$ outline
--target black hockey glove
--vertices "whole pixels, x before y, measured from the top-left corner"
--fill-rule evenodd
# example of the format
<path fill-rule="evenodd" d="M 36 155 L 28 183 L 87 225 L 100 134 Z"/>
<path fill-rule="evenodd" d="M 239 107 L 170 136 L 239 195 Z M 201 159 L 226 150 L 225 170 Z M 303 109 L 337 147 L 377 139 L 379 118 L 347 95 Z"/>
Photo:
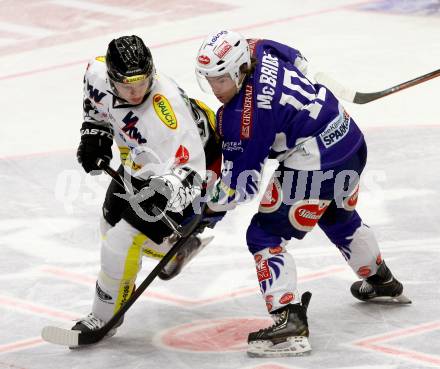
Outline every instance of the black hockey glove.
<path fill-rule="evenodd" d="M 97 170 L 100 170 L 96 164 L 96 160 L 99 158 L 108 164 L 110 163 L 112 156 L 112 152 L 111 148 L 113 141 L 113 128 L 99 125 L 88 122 L 83 122 L 81 130 L 81 140 L 77 152 L 77 159 L 87 173 Z"/>
<path fill-rule="evenodd" d="M 165 212 L 172 194 L 172 189 L 166 180 L 161 177 L 154 177 L 148 179 L 138 193 L 132 196 L 130 200 L 130 204 L 137 214 L 142 218 L 147 221 L 158 216 L 159 213 Z"/>
<path fill-rule="evenodd" d="M 213 211 L 206 207 L 201 220 L 197 228 L 197 233 L 202 233 L 206 229 L 204 228 L 209 228 L 213 229 L 218 222 L 221 221 L 226 214 L 226 211 L 216 212 L 218 211 Z"/>

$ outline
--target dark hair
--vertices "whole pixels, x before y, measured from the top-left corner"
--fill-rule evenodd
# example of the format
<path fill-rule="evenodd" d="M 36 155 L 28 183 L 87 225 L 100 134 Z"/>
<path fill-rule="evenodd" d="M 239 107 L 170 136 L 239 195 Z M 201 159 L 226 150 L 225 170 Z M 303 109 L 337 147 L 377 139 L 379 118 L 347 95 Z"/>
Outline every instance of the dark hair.
<path fill-rule="evenodd" d="M 245 74 L 246 76 L 246 77 L 250 75 L 255 71 L 257 63 L 258 63 L 256 58 L 255 57 L 251 57 L 251 63 L 249 67 L 247 64 L 242 64 L 240 67 L 240 72 Z"/>

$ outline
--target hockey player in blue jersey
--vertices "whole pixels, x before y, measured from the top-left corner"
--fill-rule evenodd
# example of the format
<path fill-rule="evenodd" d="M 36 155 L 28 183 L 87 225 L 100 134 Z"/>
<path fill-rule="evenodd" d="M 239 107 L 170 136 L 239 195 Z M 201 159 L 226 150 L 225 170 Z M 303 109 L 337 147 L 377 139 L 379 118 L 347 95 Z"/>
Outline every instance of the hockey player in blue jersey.
<path fill-rule="evenodd" d="M 263 357 L 300 355 L 311 350 L 306 310 L 311 297 L 311 292 L 298 293 L 295 260 L 286 250 L 286 243 L 292 239 L 300 240 L 318 224 L 330 240 L 341 252 L 350 266 L 360 279 L 351 286 L 353 296 L 364 301 L 383 299 L 396 302 L 411 302 L 402 294 L 403 286 L 393 276 L 383 260 L 373 232 L 362 220 L 356 210 L 360 176 L 366 163 L 367 147 L 362 133 L 354 121 L 335 97 L 325 86 L 311 83 L 305 75 L 307 63 L 298 50 L 270 40 L 245 39 L 236 32 L 223 30 L 209 35 L 202 44 L 197 55 L 196 74 L 201 88 L 207 92 L 213 92 L 222 105 L 217 112 L 217 131 L 223 142 L 223 169 L 210 207 L 218 212 L 230 209 L 257 194 L 263 166 L 268 158 L 277 159 L 279 163 L 260 204 L 258 213 L 254 215 L 247 231 L 247 242 L 249 250 L 254 256 L 260 288 L 268 310 L 275 317 L 275 325 L 248 335 L 248 355 Z"/>

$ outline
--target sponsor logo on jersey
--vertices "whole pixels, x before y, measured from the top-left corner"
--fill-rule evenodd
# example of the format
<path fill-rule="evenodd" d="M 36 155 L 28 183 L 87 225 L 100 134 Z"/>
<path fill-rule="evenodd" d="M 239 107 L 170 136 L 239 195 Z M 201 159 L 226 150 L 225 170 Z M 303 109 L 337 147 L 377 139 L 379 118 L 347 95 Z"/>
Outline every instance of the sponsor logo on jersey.
<path fill-rule="evenodd" d="M 181 145 L 180 145 L 175 155 L 175 164 L 177 165 L 181 165 L 186 163 L 189 161 L 189 157 L 190 157 L 188 149 L 185 146 Z"/>
<path fill-rule="evenodd" d="M 287 293 L 286 293 L 279 299 L 279 303 L 283 304 L 287 304 L 293 300 L 294 298 L 294 294 L 289 292 Z"/>
<path fill-rule="evenodd" d="M 301 231 L 308 232 L 312 230 L 322 216 L 329 205 L 331 200 L 323 200 L 309 199 L 307 200 L 303 200 L 291 206 L 289 213 L 289 220 L 293 227 Z"/>
<path fill-rule="evenodd" d="M 346 198 L 344 199 L 343 204 L 344 209 L 348 211 L 354 211 L 356 207 L 358 199 L 359 189 L 359 183 L 354 189 L 350 195 Z"/>
<path fill-rule="evenodd" d="M 241 126 L 240 139 L 248 139 L 251 137 L 251 133 L 253 117 L 253 89 L 251 84 L 247 84 L 245 88 L 245 93 L 244 97 L 242 114 L 241 119 Z"/>
<path fill-rule="evenodd" d="M 244 150 L 242 146 L 242 141 L 237 141 L 239 142 L 233 141 L 229 141 L 225 142 L 226 141 L 222 142 L 222 150 L 225 151 L 235 152 L 236 151 L 243 152 Z"/>
<path fill-rule="evenodd" d="M 198 62 L 203 65 L 208 65 L 211 61 L 209 57 L 205 55 L 200 55 L 198 58 Z"/>
<path fill-rule="evenodd" d="M 122 127 L 122 131 L 127 134 L 128 137 L 135 140 L 140 144 L 144 144 L 148 141 L 143 137 L 139 131 L 135 126 L 139 120 L 139 118 L 138 117 L 134 115 L 133 111 L 129 111 L 126 115 L 122 120 L 123 124 L 124 122 L 124 127 Z"/>
<path fill-rule="evenodd" d="M 217 114 L 217 118 L 218 116 L 217 122 L 218 132 L 221 137 L 223 136 L 223 116 L 224 108 L 225 107 L 221 106 L 218 111 Z"/>
<path fill-rule="evenodd" d="M 211 42 L 206 44 L 212 47 L 214 46 L 214 44 L 218 39 L 221 35 L 225 35 L 229 33 L 226 31 L 220 31 L 220 32 L 213 36 L 211 40 L 209 41 Z"/>
<path fill-rule="evenodd" d="M 232 48 L 232 47 L 227 41 L 223 41 L 219 46 L 214 49 L 214 54 L 216 54 L 221 60 Z"/>
<path fill-rule="evenodd" d="M 371 268 L 368 266 L 363 266 L 358 269 L 357 274 L 361 277 L 368 277 L 371 273 Z"/>
<path fill-rule="evenodd" d="M 332 121 L 319 136 L 324 146 L 328 148 L 336 144 L 346 136 L 349 131 L 350 127 L 350 122 L 351 120 L 349 115 L 345 111 L 342 116 L 338 117 L 336 121 Z"/>
<path fill-rule="evenodd" d="M 95 102 L 96 103 L 100 103 L 100 102 L 107 94 L 98 90 L 91 84 L 90 84 L 88 80 L 87 80 L 86 84 L 86 88 L 88 92 L 89 96 L 89 98 Z"/>
<path fill-rule="evenodd" d="M 156 113 L 160 119 L 168 128 L 173 129 L 177 129 L 177 119 L 175 114 L 168 100 L 163 95 L 157 94 L 153 96 L 153 103 L 154 109 Z"/>
<path fill-rule="evenodd" d="M 270 213 L 278 210 L 282 203 L 282 188 L 278 178 L 273 178 L 267 187 L 263 197 L 260 203 L 258 211 L 264 213 Z"/>
<path fill-rule="evenodd" d="M 271 103 L 275 94 L 275 90 L 277 82 L 279 63 L 278 58 L 269 54 L 265 51 L 261 61 L 259 83 L 262 84 L 261 93 L 257 94 L 256 98 L 257 100 L 257 107 L 264 109 L 272 109 Z"/>
<path fill-rule="evenodd" d="M 261 260 L 256 266 L 258 281 L 261 282 L 263 281 L 271 278 L 271 274 L 269 266 L 267 260 Z"/>

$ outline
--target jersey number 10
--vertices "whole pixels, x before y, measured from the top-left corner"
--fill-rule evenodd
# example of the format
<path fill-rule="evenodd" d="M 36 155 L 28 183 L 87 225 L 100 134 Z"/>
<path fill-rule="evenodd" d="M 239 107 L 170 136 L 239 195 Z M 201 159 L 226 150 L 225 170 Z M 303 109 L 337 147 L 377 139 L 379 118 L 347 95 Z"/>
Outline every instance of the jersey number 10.
<path fill-rule="evenodd" d="M 296 98 L 290 94 L 282 93 L 279 103 L 284 106 L 288 104 L 292 106 L 297 110 L 308 110 L 310 118 L 315 119 L 317 118 L 321 110 L 322 106 L 322 102 L 325 101 L 326 95 L 326 89 L 322 87 L 319 90 L 317 94 L 314 85 L 306 78 L 301 76 L 295 71 L 284 68 L 284 74 L 283 85 L 287 88 L 298 93 L 309 100 L 309 104 L 305 105 Z M 302 88 L 301 83 L 311 87 L 315 93 L 310 93 L 306 91 Z M 297 78 L 302 82 L 296 84 L 292 82 L 293 77 Z"/>

